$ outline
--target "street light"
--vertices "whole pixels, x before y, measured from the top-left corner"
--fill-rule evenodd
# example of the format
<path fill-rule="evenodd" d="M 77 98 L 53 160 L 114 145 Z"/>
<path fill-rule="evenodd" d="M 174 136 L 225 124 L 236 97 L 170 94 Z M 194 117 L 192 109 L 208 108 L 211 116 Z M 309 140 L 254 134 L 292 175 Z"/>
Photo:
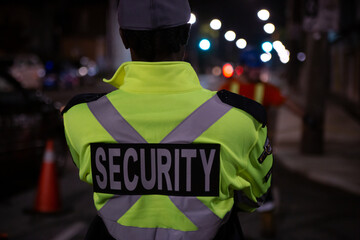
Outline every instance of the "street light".
<path fill-rule="evenodd" d="M 224 36 L 226 37 L 224 38 L 228 41 L 234 41 L 236 37 L 236 33 L 235 32 L 230 30 L 231 31 L 227 31 Z"/>
<path fill-rule="evenodd" d="M 288 63 L 290 59 L 290 54 L 289 50 L 285 49 L 284 51 L 280 52 L 278 52 L 279 57 L 281 62 L 284 64 Z"/>
<path fill-rule="evenodd" d="M 214 68 L 213 66 L 212 73 L 214 76 L 220 76 L 222 72 L 222 71 L 221 67 L 217 66 L 215 66 Z"/>
<path fill-rule="evenodd" d="M 304 62 L 306 59 L 306 54 L 304 52 L 300 52 L 297 54 L 297 58 L 300 62 Z"/>
<path fill-rule="evenodd" d="M 213 19 L 210 23 L 210 27 L 214 30 L 219 30 L 221 28 L 222 24 L 220 20 L 218 19 Z"/>
<path fill-rule="evenodd" d="M 273 48 L 278 52 L 283 51 L 281 50 L 285 50 L 285 47 L 281 41 L 277 40 L 273 42 Z"/>
<path fill-rule="evenodd" d="M 223 76 L 227 78 L 228 78 L 232 77 L 234 73 L 234 69 L 232 65 L 230 63 L 226 63 L 223 67 L 222 70 Z"/>
<path fill-rule="evenodd" d="M 207 39 L 202 39 L 199 44 L 200 49 L 203 49 L 201 50 L 206 51 L 210 49 L 211 45 L 210 41 Z"/>
<path fill-rule="evenodd" d="M 288 63 L 290 59 L 288 56 L 285 56 L 281 57 L 280 55 L 280 61 L 284 64 Z"/>
<path fill-rule="evenodd" d="M 264 42 L 262 45 L 262 49 L 266 52 L 268 53 L 272 51 L 273 47 L 273 45 L 269 42 Z"/>
<path fill-rule="evenodd" d="M 262 62 L 267 62 L 271 60 L 272 56 L 270 53 L 265 53 L 261 54 L 260 58 Z"/>
<path fill-rule="evenodd" d="M 281 62 L 285 64 L 289 62 L 290 58 L 290 51 L 286 49 L 282 42 L 278 40 L 273 42 L 273 47 L 277 53 L 279 57 Z M 306 57 L 305 54 L 303 54 L 299 53 L 297 57 L 298 57 L 299 61 L 301 61 L 301 59 L 305 60 Z"/>
<path fill-rule="evenodd" d="M 270 15 L 269 11 L 265 9 L 261 9 L 263 10 L 258 11 L 257 15 L 260 20 L 265 21 L 269 19 Z"/>
<path fill-rule="evenodd" d="M 196 15 L 192 13 L 191 13 L 189 22 L 187 23 L 194 24 L 196 21 Z"/>
<path fill-rule="evenodd" d="M 245 39 L 241 38 L 236 41 L 236 46 L 240 49 L 244 49 L 247 45 L 247 43 Z"/>
<path fill-rule="evenodd" d="M 265 24 L 263 28 L 266 33 L 271 34 L 275 31 L 275 27 L 274 24 L 270 23 L 266 23 L 268 24 Z"/>

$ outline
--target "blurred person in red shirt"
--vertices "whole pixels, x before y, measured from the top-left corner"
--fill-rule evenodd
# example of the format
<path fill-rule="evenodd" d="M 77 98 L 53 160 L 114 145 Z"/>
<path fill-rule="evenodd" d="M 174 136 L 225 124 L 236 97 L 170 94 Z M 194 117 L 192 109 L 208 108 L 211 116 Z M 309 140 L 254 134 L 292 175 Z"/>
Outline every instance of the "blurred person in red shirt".
<path fill-rule="evenodd" d="M 304 117 L 304 113 L 301 107 L 300 107 L 290 99 L 282 94 L 281 90 L 276 86 L 268 82 L 261 79 L 262 73 L 264 73 L 264 63 L 260 62 L 259 54 L 253 50 L 249 50 L 241 55 L 240 62 L 241 65 L 236 69 L 232 77 L 228 78 L 226 82 L 221 86 L 219 90 L 224 89 L 238 94 L 254 100 L 261 104 L 266 108 L 268 115 L 268 136 L 271 142 L 275 142 L 275 137 L 277 108 L 283 105 L 290 109 L 293 113 L 302 118 Z"/>
<path fill-rule="evenodd" d="M 219 90 L 224 89 L 246 97 L 254 100 L 261 104 L 266 108 L 268 120 L 268 137 L 271 143 L 275 142 L 277 111 L 278 107 L 283 105 L 287 107 L 295 114 L 302 118 L 304 117 L 304 113 L 301 107 L 288 98 L 284 96 L 278 87 L 266 81 L 262 81 L 262 74 L 265 70 L 264 65 L 259 58 L 260 54 L 252 49 L 243 53 L 240 58 L 240 66 L 237 67 L 232 77 L 228 78 L 226 82 L 221 86 Z M 264 205 L 256 210 L 260 213 L 261 223 L 261 235 L 266 238 L 272 238 L 276 235 L 275 226 L 275 217 L 274 219 L 275 203 L 273 194 L 271 190 L 264 204 Z"/>

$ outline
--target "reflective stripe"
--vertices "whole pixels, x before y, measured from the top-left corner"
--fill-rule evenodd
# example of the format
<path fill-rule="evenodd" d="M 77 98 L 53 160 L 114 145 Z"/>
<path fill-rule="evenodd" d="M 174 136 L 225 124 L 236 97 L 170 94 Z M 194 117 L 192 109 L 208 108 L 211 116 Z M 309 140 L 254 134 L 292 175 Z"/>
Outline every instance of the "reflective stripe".
<path fill-rule="evenodd" d="M 265 89 L 265 85 L 262 83 L 258 83 L 255 85 L 254 94 L 254 100 L 259 103 L 262 104 L 263 104 Z"/>
<path fill-rule="evenodd" d="M 212 239 L 216 234 L 223 220 L 218 217 L 195 197 L 190 199 L 182 197 L 170 197 L 171 198 L 178 198 L 174 201 L 182 202 L 176 206 L 180 206 L 180 210 L 195 224 L 197 224 L 198 230 L 196 231 L 190 231 L 186 232 L 172 229 L 158 228 L 157 229 L 151 228 L 141 228 L 121 225 L 116 222 L 116 220 L 108 220 L 106 214 L 101 211 L 99 212 L 112 236 L 116 237 L 120 240 L 123 235 L 125 239 L 139 239 L 143 240 L 166 239 L 176 240 L 201 239 L 201 240 Z M 223 219 L 228 219 L 229 212 Z M 209 214 L 206 216 L 202 216 L 205 212 Z M 190 200 L 195 200 L 196 198 L 197 202 Z M 214 218 L 211 220 L 207 219 L 209 218 Z M 185 211 L 181 209 L 186 209 Z"/>
<path fill-rule="evenodd" d="M 231 92 L 238 94 L 240 94 L 240 84 L 236 82 L 231 82 L 230 89 Z"/>
<path fill-rule="evenodd" d="M 102 216 L 108 219 L 116 222 L 119 218 L 120 218 L 139 200 L 141 196 L 139 195 L 129 195 L 123 196 L 115 195 L 113 198 L 109 199 L 105 205 L 101 208 L 99 212 L 100 212 Z"/>
<path fill-rule="evenodd" d="M 189 197 L 187 198 L 175 196 L 168 196 L 171 200 L 177 207 L 192 223 L 198 227 L 198 231 L 202 232 L 206 230 L 209 231 L 207 237 L 199 239 L 205 239 L 213 237 L 216 233 L 218 229 L 222 222 L 222 220 L 216 215 L 204 204 L 196 197 Z M 205 237 L 205 235 L 202 236 Z M 193 238 L 196 239 L 198 238 Z"/>
<path fill-rule="evenodd" d="M 192 113 L 162 140 L 161 143 L 179 143 L 183 144 L 186 143 L 191 143 L 197 138 L 219 119 L 232 108 L 230 105 L 225 104 L 221 101 L 217 95 L 211 98 Z"/>
<path fill-rule="evenodd" d="M 121 225 L 114 221 L 107 221 L 102 217 L 105 223 L 107 228 L 113 237 L 114 235 L 116 239 L 128 239 L 155 240 L 153 239 L 161 240 L 165 239 L 178 240 L 193 240 L 191 239 L 202 240 L 212 239 L 215 237 L 216 233 L 219 228 L 218 226 L 209 226 L 205 228 L 198 231 L 193 231 L 185 232 L 173 229 L 157 228 L 158 229 L 150 228 L 141 228 Z M 228 215 L 223 218 L 227 219 Z"/>
<path fill-rule="evenodd" d="M 109 100 L 105 95 L 96 101 L 90 102 L 87 104 L 90 110 L 98 121 L 103 127 L 117 142 L 122 143 L 147 143 L 145 139 L 122 117 Z"/>
<path fill-rule="evenodd" d="M 95 117 L 98 121 L 103 127 L 117 142 L 122 143 L 134 142 L 135 143 L 147 143 L 145 139 L 123 118 L 111 103 L 107 97 L 103 96 L 96 101 L 90 102 L 87 104 L 90 110 Z M 123 196 L 115 196 L 109 200 L 101 209 L 101 215 L 115 222 L 129 210 L 132 205 L 134 205 L 141 196 L 137 195 L 130 195 L 125 197 Z"/>
<path fill-rule="evenodd" d="M 198 227 L 198 231 L 184 232 L 171 229 L 142 228 L 123 226 L 117 223 L 117 220 L 121 218 L 136 202 L 142 196 L 135 196 L 127 195 L 125 196 L 115 196 L 107 201 L 107 203 L 99 210 L 99 214 L 103 219 L 111 235 L 120 239 L 123 236 L 134 239 L 211 239 L 216 233 L 223 220 L 216 215 L 204 204 L 197 197 L 188 197 L 168 196 L 174 204 L 191 222 Z M 215 95 L 199 107 L 165 137 L 160 143 L 191 143 L 232 108 L 230 105 L 224 104 L 219 98 Z M 104 128 L 117 141 L 121 143 L 146 143 L 146 141 L 121 115 L 110 102 L 106 96 L 105 96 L 94 102 L 88 103 L 89 109 Z"/>

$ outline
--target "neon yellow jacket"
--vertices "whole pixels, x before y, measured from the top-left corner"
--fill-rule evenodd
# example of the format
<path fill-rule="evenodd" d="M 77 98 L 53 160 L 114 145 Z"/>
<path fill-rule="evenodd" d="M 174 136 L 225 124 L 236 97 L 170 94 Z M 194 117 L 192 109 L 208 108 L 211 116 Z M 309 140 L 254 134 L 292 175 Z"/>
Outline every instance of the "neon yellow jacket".
<path fill-rule="evenodd" d="M 149 239 L 172 238 L 172 230 L 179 234 L 187 234 L 201 232 L 197 235 L 188 235 L 187 239 L 211 239 L 225 217 L 232 209 L 235 195 L 238 201 L 236 205 L 243 211 L 253 211 L 261 202 L 270 186 L 272 163 L 271 148 L 267 141 L 267 132 L 263 122 L 258 121 L 250 109 L 257 104 L 251 101 L 229 93 L 222 93 L 224 96 L 219 104 L 230 107 L 227 112 L 193 141 L 193 144 L 220 144 L 219 192 L 217 196 L 179 197 L 178 201 L 196 200 L 198 204 L 203 204 L 218 221 L 215 225 L 206 225 L 206 213 L 201 221 L 193 221 L 190 216 L 195 209 L 190 208 L 185 210 L 174 204 L 174 199 L 166 195 L 153 194 L 140 196 L 134 200 L 129 208 L 111 219 L 106 214 L 113 214 L 121 204 L 112 204 L 112 207 L 105 211 L 106 205 L 115 198 L 126 197 L 107 193 L 94 192 L 94 202 L 96 207 L 112 235 L 116 238 L 116 234 L 127 234 L 135 239 Z M 120 66 L 111 80 L 104 80 L 118 89 L 104 96 L 113 107 L 147 143 L 160 143 L 170 132 L 208 100 L 217 97 L 217 93 L 202 88 L 195 72 L 187 62 L 126 62 Z M 65 108 L 64 118 L 65 134 L 74 162 L 79 169 L 79 176 L 82 181 L 92 184 L 91 156 L 90 143 L 117 143 L 114 138 L 99 122 L 90 109 L 88 102 L 95 103 L 99 100 L 87 99 L 74 102 Z M 168 231 L 165 235 L 149 234 L 142 232 L 142 237 L 131 231 L 139 232 L 142 229 L 154 229 Z M 229 99 L 237 99 L 244 104 L 234 104 L 234 107 L 225 102 Z M 212 228 L 211 232 L 201 234 L 207 230 Z M 203 213 L 194 213 L 197 217 Z M 112 230 L 118 226 L 122 226 L 117 230 Z M 113 124 L 115 131 L 118 124 Z M 246 111 L 239 109 L 243 107 Z"/>

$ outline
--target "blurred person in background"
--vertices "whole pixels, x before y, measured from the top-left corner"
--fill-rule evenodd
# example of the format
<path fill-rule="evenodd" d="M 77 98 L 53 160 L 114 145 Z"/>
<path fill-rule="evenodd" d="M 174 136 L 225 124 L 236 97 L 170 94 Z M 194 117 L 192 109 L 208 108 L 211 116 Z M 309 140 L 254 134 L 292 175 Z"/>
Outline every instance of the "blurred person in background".
<path fill-rule="evenodd" d="M 86 239 L 197 239 L 242 239 L 242 234 L 236 211 L 254 211 L 262 203 L 270 186 L 272 171 L 272 154 L 263 150 L 271 148 L 267 140 L 266 113 L 262 106 L 254 101 L 226 91 L 214 92 L 202 88 L 192 65 L 183 61 L 190 30 L 190 8 L 187 0 L 162 1 L 140 1 L 120 0 L 118 9 L 120 32 L 125 47 L 130 49 L 132 61 L 123 63 L 112 78 L 105 81 L 119 89 L 107 94 L 85 94 L 74 97 L 63 110 L 65 133 L 74 162 L 79 169 L 79 179 L 93 185 L 95 207 L 99 210 L 88 231 Z"/>
<path fill-rule="evenodd" d="M 299 117 L 303 118 L 304 113 L 301 107 L 288 98 L 284 96 L 278 87 L 268 82 L 263 81 L 261 77 L 265 67 L 259 56 L 260 55 L 257 51 L 252 49 L 253 50 L 244 51 L 240 57 L 240 74 L 235 74 L 226 80 L 226 82 L 218 89 L 220 90 L 224 89 L 256 101 L 264 106 L 266 110 L 268 119 L 268 135 L 269 139 L 272 144 L 275 142 L 277 111 L 278 107 L 283 105 L 287 107 Z M 274 214 L 275 208 L 275 203 L 273 191 L 271 189 L 264 204 L 256 210 L 260 213 L 261 221 L 261 232 L 262 236 L 271 238 L 276 235 L 276 231 Z"/>
<path fill-rule="evenodd" d="M 283 94 L 281 89 L 268 81 L 268 77 L 264 80 L 262 77 L 262 73 L 264 73 L 265 67 L 264 63 L 260 60 L 258 51 L 251 49 L 253 50 L 244 51 L 240 57 L 240 67 L 242 71 L 238 75 L 236 74 L 226 80 L 226 81 L 218 90 L 224 89 L 254 100 L 264 106 L 268 115 L 268 135 L 271 142 L 275 142 L 276 120 L 277 114 L 276 114 L 278 107 L 285 106 L 296 115 L 302 118 L 304 115 L 304 111 L 299 105 Z"/>
<path fill-rule="evenodd" d="M 35 55 L 31 54 L 25 54 L 21 55 L 17 55 L 14 59 L 13 63 L 9 70 L 10 74 L 21 84 L 23 88 L 31 90 L 42 90 L 43 80 L 45 73 L 45 68 L 39 57 Z"/>

